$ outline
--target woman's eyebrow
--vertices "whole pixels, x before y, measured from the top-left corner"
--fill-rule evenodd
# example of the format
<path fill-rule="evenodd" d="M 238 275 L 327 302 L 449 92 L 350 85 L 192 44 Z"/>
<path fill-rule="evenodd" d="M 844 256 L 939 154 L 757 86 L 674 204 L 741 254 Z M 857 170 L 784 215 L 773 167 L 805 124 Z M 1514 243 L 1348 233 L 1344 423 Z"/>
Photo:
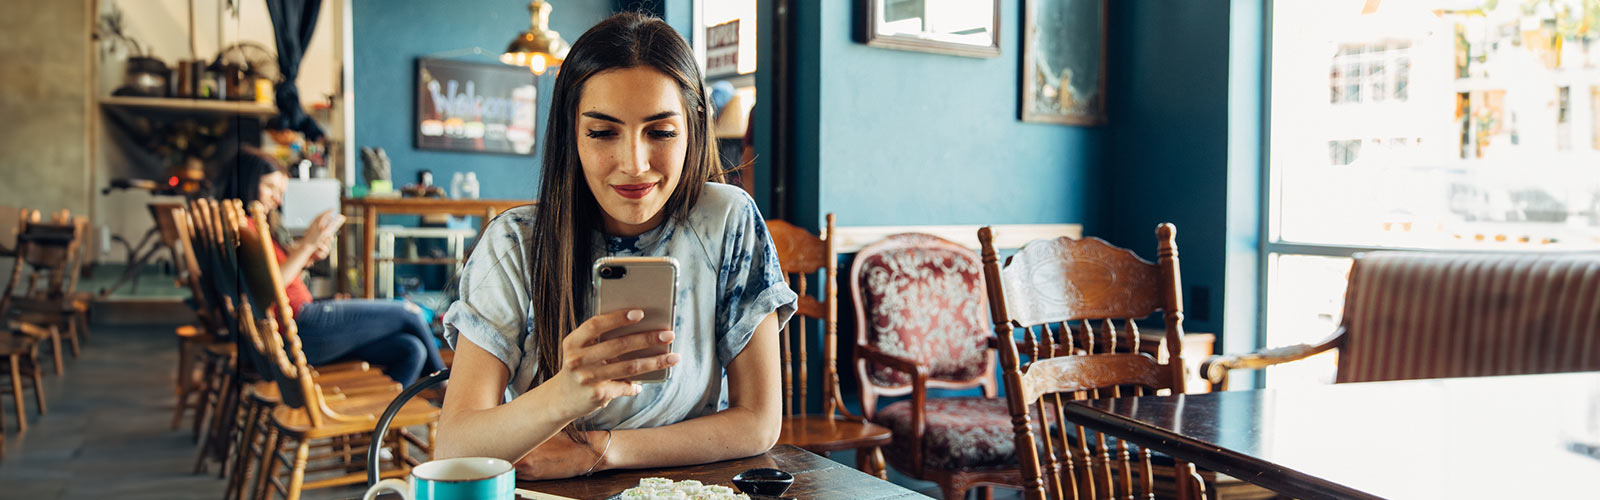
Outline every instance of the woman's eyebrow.
<path fill-rule="evenodd" d="M 580 114 L 583 116 L 624 125 L 624 120 L 596 111 L 587 111 Z M 647 117 L 642 121 L 646 123 L 656 121 L 679 115 L 680 113 L 676 111 L 664 111 Z"/>
<path fill-rule="evenodd" d="M 675 111 L 666 111 L 658 113 L 649 116 L 644 119 L 646 123 L 660 120 L 679 115 L 679 113 Z"/>
<path fill-rule="evenodd" d="M 585 116 L 605 121 L 607 121 L 619 124 L 623 124 L 624 122 L 617 118 L 595 111 L 587 111 L 582 113 L 582 116 Z"/>

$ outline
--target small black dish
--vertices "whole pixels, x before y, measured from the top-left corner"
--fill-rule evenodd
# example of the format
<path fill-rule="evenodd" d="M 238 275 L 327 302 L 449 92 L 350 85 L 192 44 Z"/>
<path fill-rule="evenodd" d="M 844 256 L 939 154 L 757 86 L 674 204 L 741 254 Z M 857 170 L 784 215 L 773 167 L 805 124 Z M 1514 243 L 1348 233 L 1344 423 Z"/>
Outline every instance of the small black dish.
<path fill-rule="evenodd" d="M 794 480 L 794 476 L 782 470 L 770 468 L 756 468 L 744 471 L 733 477 L 732 482 L 741 492 L 752 495 L 780 496 L 791 486 Z"/>

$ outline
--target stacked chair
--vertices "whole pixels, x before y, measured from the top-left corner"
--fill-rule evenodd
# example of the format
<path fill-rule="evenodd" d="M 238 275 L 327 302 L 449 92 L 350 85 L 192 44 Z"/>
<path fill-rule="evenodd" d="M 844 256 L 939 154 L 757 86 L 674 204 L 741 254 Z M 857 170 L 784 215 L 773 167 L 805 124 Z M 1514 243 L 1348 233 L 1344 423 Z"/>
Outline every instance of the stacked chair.
<path fill-rule="evenodd" d="M 385 406 L 401 392 L 401 387 L 367 363 L 348 363 L 312 368 L 306 363 L 273 250 L 267 238 L 265 216 L 258 204 L 249 218 L 238 200 L 218 202 L 199 200 L 191 206 L 196 222 L 215 230 L 216 253 L 212 257 L 219 268 L 212 273 L 226 277 L 210 281 L 221 284 L 223 308 L 211 307 L 234 336 L 239 368 L 217 385 L 239 389 L 218 391 L 224 403 L 209 405 L 224 417 L 217 424 L 238 430 L 221 436 L 238 438 L 217 440 L 229 475 L 228 498 L 242 497 L 251 489 L 255 498 L 282 496 L 296 500 L 304 490 L 364 482 L 363 454 Z M 405 405 L 392 420 L 399 429 L 380 437 L 393 452 L 394 468 L 384 473 L 385 477 L 402 477 L 420 461 L 413 457 L 408 445 L 430 454 L 438 408 L 421 401 Z M 404 428 L 425 426 L 427 436 L 416 436 Z M 307 473 L 342 473 L 307 481 Z"/>
<path fill-rule="evenodd" d="M 47 412 L 46 399 L 40 380 L 39 350 L 41 345 L 51 346 L 55 374 L 64 374 L 63 339 L 75 358 L 80 351 L 80 338 L 87 336 L 88 299 L 75 291 L 83 260 L 81 248 L 88 222 L 84 217 L 73 218 L 67 211 L 58 212 L 47 222 L 42 222 L 40 212 L 16 208 L 14 222 L 6 233 L 13 243 L 7 248 L 0 248 L 0 256 L 12 257 L 14 262 L 4 293 L 0 298 L 0 318 L 5 328 L 0 334 L 0 359 L 5 360 L 4 373 L 8 376 L 20 433 L 28 430 L 22 382 L 25 377 L 31 382 L 38 414 L 43 415 Z M 0 458 L 3 458 L 4 433 L 0 431 Z M 0 428 L 4 427 L 3 414 L 0 414 Z"/>
<path fill-rule="evenodd" d="M 82 261 L 79 256 L 88 222 L 86 217 L 73 218 L 65 211 L 56 214 L 50 222 L 40 222 L 40 213 L 24 209 L 21 214 L 16 250 L 17 256 L 4 296 L 0 298 L 0 309 L 8 319 L 41 327 L 49 331 L 49 342 L 53 350 L 54 371 L 57 376 L 64 374 L 63 341 L 69 346 L 72 356 L 76 358 L 80 349 L 80 332 L 87 331 L 87 301 L 75 292 Z"/>

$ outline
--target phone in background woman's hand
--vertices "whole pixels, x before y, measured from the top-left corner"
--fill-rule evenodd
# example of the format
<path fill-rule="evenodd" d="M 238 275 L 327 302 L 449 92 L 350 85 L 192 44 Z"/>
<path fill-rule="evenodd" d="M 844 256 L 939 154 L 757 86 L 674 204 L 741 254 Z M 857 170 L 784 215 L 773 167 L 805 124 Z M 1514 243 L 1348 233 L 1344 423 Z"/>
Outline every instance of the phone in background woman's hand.
<path fill-rule="evenodd" d="M 670 257 L 609 257 L 599 259 L 594 263 L 591 274 L 596 314 L 625 309 L 641 309 L 644 313 L 643 319 L 638 323 L 608 332 L 600 337 L 601 341 L 634 333 L 672 329 L 674 314 L 678 269 L 677 261 Z M 655 356 L 672 352 L 672 344 L 660 344 L 621 355 L 617 359 L 626 360 Z M 642 383 L 663 382 L 669 378 L 671 368 L 636 375 L 629 381 Z M 680 336 L 684 332 L 673 332 Z"/>

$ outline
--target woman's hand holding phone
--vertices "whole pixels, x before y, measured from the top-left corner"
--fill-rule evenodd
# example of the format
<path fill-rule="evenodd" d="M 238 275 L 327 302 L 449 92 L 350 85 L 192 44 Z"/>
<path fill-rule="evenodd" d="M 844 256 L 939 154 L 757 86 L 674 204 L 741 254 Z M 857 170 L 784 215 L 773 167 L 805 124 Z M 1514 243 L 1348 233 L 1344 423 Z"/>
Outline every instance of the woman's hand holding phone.
<path fill-rule="evenodd" d="M 334 240 L 347 218 L 341 214 L 329 210 L 320 214 L 310 222 L 302 238 L 303 242 L 314 245 L 312 260 L 321 260 L 329 254 Z"/>
<path fill-rule="evenodd" d="M 603 340 L 602 335 L 613 330 L 635 324 L 643 320 L 643 311 L 636 309 L 624 309 L 594 316 L 580 325 L 562 340 L 561 368 L 548 382 L 558 388 L 557 394 L 569 395 L 558 409 L 565 418 L 574 419 L 587 415 L 605 406 L 618 397 L 638 395 L 642 386 L 625 379 L 645 373 L 670 367 L 677 364 L 682 357 L 675 352 L 629 360 L 618 360 L 619 356 L 653 346 L 670 345 L 675 333 L 669 330 L 646 331 Z"/>

